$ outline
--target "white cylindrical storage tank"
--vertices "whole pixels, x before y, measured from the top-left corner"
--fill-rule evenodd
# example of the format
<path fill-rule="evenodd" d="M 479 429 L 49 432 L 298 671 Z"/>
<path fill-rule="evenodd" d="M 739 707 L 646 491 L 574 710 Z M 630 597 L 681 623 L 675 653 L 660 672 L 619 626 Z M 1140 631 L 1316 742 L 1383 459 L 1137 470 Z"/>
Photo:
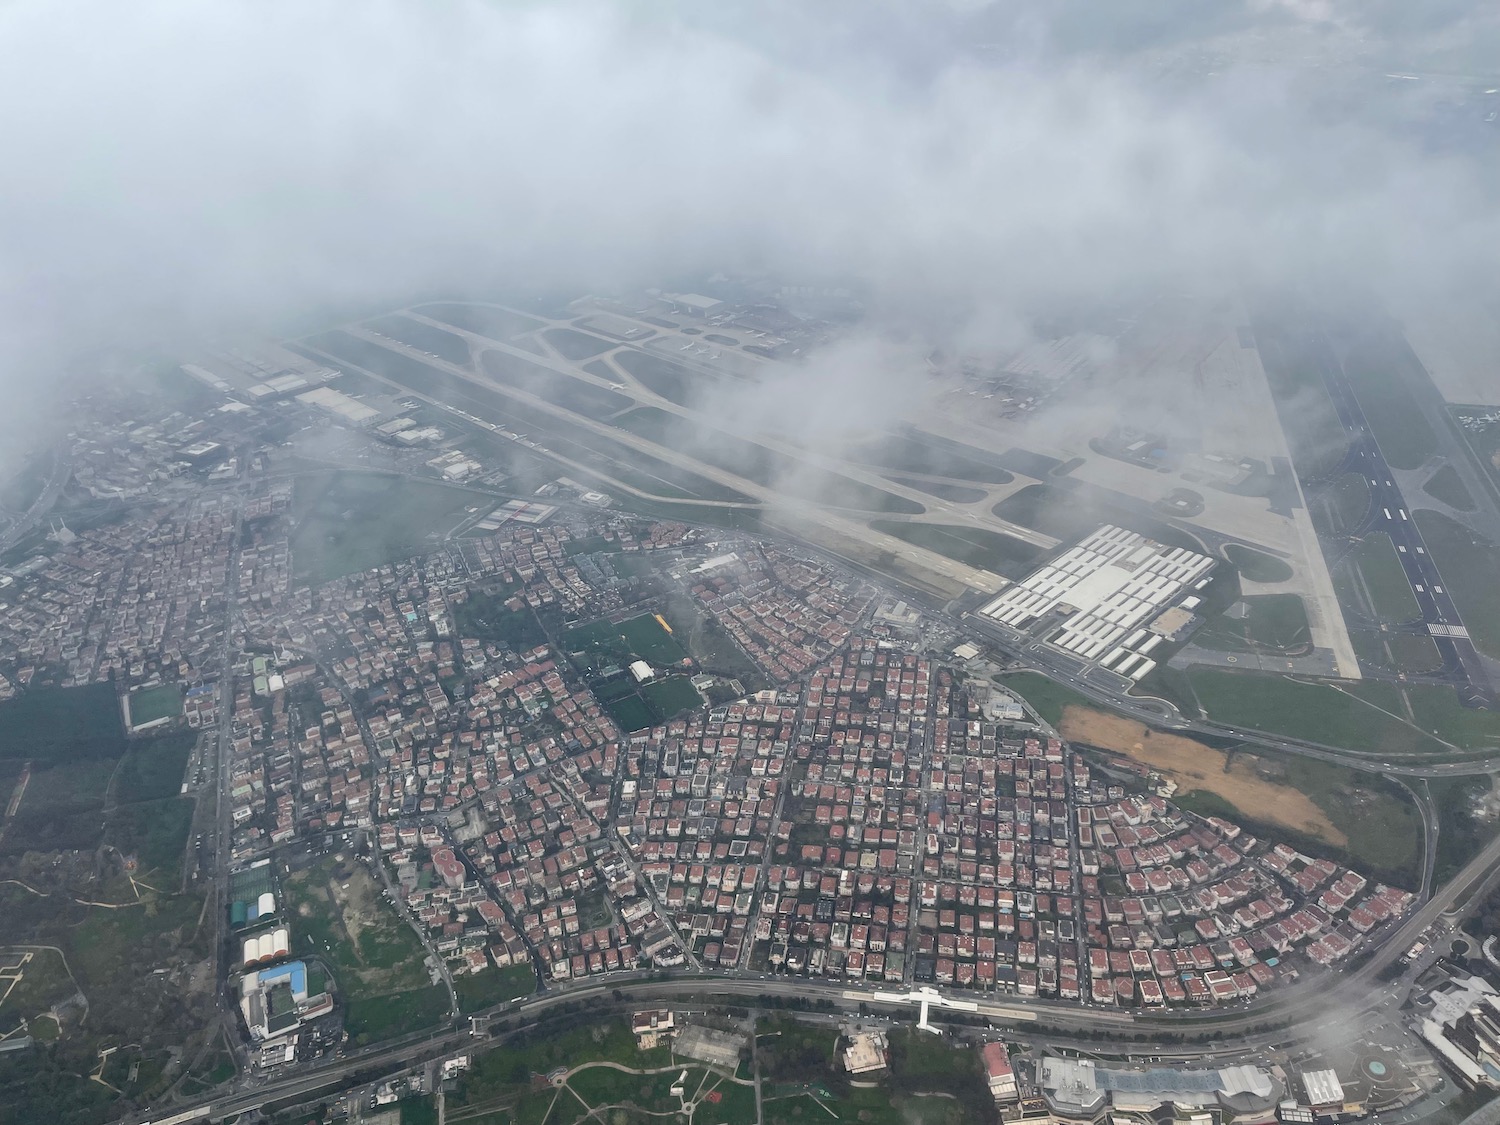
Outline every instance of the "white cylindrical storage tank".
<path fill-rule="evenodd" d="M 258 946 L 258 939 L 252 937 L 244 940 L 242 948 L 242 962 L 247 965 L 252 964 L 257 961 L 259 957 Z"/>
<path fill-rule="evenodd" d="M 260 960 L 267 960 L 274 956 L 274 940 L 271 934 L 268 933 L 260 935 L 258 939 L 258 955 Z"/>
<path fill-rule="evenodd" d="M 262 917 L 269 915 L 275 912 L 276 906 L 275 897 L 272 892 L 268 891 L 261 894 L 258 899 L 257 905 L 258 915 Z"/>
<path fill-rule="evenodd" d="M 289 937 L 288 930 L 283 927 L 275 930 L 273 936 L 273 945 L 275 955 L 280 956 L 287 954 L 289 943 Z"/>

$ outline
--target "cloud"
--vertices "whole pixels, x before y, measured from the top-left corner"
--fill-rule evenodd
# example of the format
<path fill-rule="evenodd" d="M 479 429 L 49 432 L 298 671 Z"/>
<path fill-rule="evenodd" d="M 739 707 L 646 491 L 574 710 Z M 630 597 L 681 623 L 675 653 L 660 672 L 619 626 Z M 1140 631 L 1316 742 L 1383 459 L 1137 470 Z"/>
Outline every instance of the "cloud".
<path fill-rule="evenodd" d="M 1288 75 L 1237 69 L 1187 85 L 1161 83 L 1132 59 L 1138 51 L 1288 18 L 1244 8 L 1163 29 L 1137 5 L 831 5 L 825 10 L 715 6 L 713 13 L 636 5 L 310 0 L 305 2 L 16 0 L 1 9 L 0 327 L 10 379 L 34 373 L 81 349 L 161 343 L 409 293 L 562 283 L 596 288 L 702 270 L 757 269 L 856 276 L 869 286 L 875 315 L 973 339 L 992 326 L 1008 337 L 1035 312 L 1167 285 L 1198 290 L 1326 277 L 1450 279 L 1478 276 L 1497 233 L 1494 204 L 1465 158 L 1432 156 L 1377 121 L 1315 120 Z M 1078 36 L 1088 17 L 1108 15 L 1116 42 Z M 966 48 L 980 33 L 994 38 L 996 53 Z M 1449 34 L 1459 12 L 1429 29 Z"/>

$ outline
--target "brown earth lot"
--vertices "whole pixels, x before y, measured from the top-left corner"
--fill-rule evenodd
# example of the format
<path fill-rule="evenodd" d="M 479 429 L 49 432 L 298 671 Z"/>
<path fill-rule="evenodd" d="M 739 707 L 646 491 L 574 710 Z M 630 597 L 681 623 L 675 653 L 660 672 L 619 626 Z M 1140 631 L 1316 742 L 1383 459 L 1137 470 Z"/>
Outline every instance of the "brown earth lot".
<path fill-rule="evenodd" d="M 1272 766 L 1251 754 L 1236 753 L 1226 773 L 1226 753 L 1185 737 L 1151 731 L 1138 722 L 1075 706 L 1065 707 L 1059 729 L 1065 738 L 1111 750 L 1142 763 L 1177 783 L 1180 791 L 1206 790 L 1219 796 L 1256 821 L 1281 825 L 1342 848 L 1348 840 L 1308 796 L 1293 788 L 1262 777 L 1262 771 Z"/>

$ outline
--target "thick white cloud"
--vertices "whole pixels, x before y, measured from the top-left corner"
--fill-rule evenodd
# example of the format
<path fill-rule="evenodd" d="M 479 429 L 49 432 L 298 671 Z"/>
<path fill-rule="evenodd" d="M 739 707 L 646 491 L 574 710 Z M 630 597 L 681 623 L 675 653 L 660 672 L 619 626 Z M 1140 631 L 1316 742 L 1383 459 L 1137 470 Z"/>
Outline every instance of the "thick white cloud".
<path fill-rule="evenodd" d="M 847 5 L 756 20 L 738 5 L 687 20 L 650 5 L 506 5 L 467 0 L 138 1 L 16 0 L 0 9 L 0 358 L 12 371 L 35 369 L 76 348 L 174 338 L 369 297 L 510 281 L 600 284 L 691 269 L 752 267 L 856 274 L 870 283 L 885 313 L 931 316 L 971 335 L 992 324 L 1011 331 L 1029 309 L 1165 282 L 1191 288 L 1303 277 L 1468 277 L 1497 238 L 1494 208 L 1463 161 L 1426 156 L 1375 125 L 1314 124 L 1280 74 L 1239 72 L 1187 87 L 1154 83 L 1125 55 L 1054 49 L 1062 34 L 1035 5 L 882 5 L 864 18 Z M 980 27 L 1001 50 L 975 53 L 957 40 Z M 1059 9 L 1076 24 L 1083 6 Z"/>

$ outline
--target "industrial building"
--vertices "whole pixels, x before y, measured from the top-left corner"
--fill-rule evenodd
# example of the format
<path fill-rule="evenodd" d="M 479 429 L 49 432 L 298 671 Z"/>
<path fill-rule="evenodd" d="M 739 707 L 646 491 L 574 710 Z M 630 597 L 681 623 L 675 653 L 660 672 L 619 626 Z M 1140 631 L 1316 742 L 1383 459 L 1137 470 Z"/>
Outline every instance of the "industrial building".
<path fill-rule="evenodd" d="M 878 1030 L 864 1030 L 851 1033 L 848 1037 L 848 1044 L 842 1052 L 843 1068 L 851 1075 L 862 1075 L 874 1073 L 884 1070 L 888 1064 L 887 1042 L 884 1033 Z"/>
<path fill-rule="evenodd" d="M 1151 1113 L 1166 1105 L 1182 1110 L 1217 1110 L 1226 1121 L 1238 1118 L 1263 1121 L 1275 1108 L 1284 1090 L 1270 1072 L 1249 1064 L 1210 1070 L 1164 1067 L 1145 1069 L 1110 1068 L 1087 1059 L 1043 1058 L 1038 1069 L 1038 1084 L 1056 1121 L 1094 1122 L 1113 1112 Z"/>
<path fill-rule="evenodd" d="M 1304 1104 L 1316 1115 L 1325 1115 L 1343 1112 L 1345 1107 L 1345 1095 L 1335 1069 L 1303 1069 L 1300 1076 L 1304 1093 Z"/>
<path fill-rule="evenodd" d="M 1180 547 L 1169 547 L 1117 526 L 1105 525 L 983 606 L 980 613 L 1019 632 L 1040 635 L 1057 648 L 1137 680 L 1156 666 L 1149 654 L 1167 633 L 1180 635 L 1186 626 L 1180 616 L 1198 605 L 1196 593 L 1208 585 L 1214 559 Z M 1156 622 L 1171 612 L 1161 631 L 1153 630 Z"/>
<path fill-rule="evenodd" d="M 1416 1022 L 1421 1036 L 1467 1088 L 1500 1088 L 1500 995 L 1480 976 L 1468 976 L 1462 979 L 1454 979 L 1427 994 L 1431 1004 L 1429 1013 Z"/>
<path fill-rule="evenodd" d="M 685 1025 L 680 1029 L 674 1049 L 674 1054 L 726 1069 L 732 1072 L 738 1067 L 741 1051 L 749 1047 L 749 1039 L 744 1035 L 721 1031 L 697 1025 Z"/>
<path fill-rule="evenodd" d="M 273 869 L 267 861 L 262 861 L 230 874 L 228 914 L 232 930 L 239 931 L 252 927 L 262 928 L 277 913 L 279 901 Z"/>
<path fill-rule="evenodd" d="M 296 395 L 296 400 L 306 405 L 314 406 L 345 420 L 357 424 L 365 424 L 380 416 L 380 412 L 356 399 L 330 387 L 319 387 Z"/>
<path fill-rule="evenodd" d="M 332 1011 L 334 999 L 328 990 L 326 973 L 316 964 L 311 967 L 301 960 L 247 973 L 240 979 L 240 1008 L 251 1036 L 258 1044 L 288 1036 L 305 1022 Z"/>
<path fill-rule="evenodd" d="M 1013 1068 L 1007 1051 L 1003 1043 L 993 1042 L 984 1045 L 980 1054 L 985 1069 L 987 1084 L 991 1094 L 997 1104 L 1007 1104 L 1018 1099 L 1018 1091 Z"/>
<path fill-rule="evenodd" d="M 246 967 L 271 961 L 278 957 L 285 956 L 289 951 L 289 930 L 285 927 L 277 927 L 241 939 L 242 961 Z"/>

